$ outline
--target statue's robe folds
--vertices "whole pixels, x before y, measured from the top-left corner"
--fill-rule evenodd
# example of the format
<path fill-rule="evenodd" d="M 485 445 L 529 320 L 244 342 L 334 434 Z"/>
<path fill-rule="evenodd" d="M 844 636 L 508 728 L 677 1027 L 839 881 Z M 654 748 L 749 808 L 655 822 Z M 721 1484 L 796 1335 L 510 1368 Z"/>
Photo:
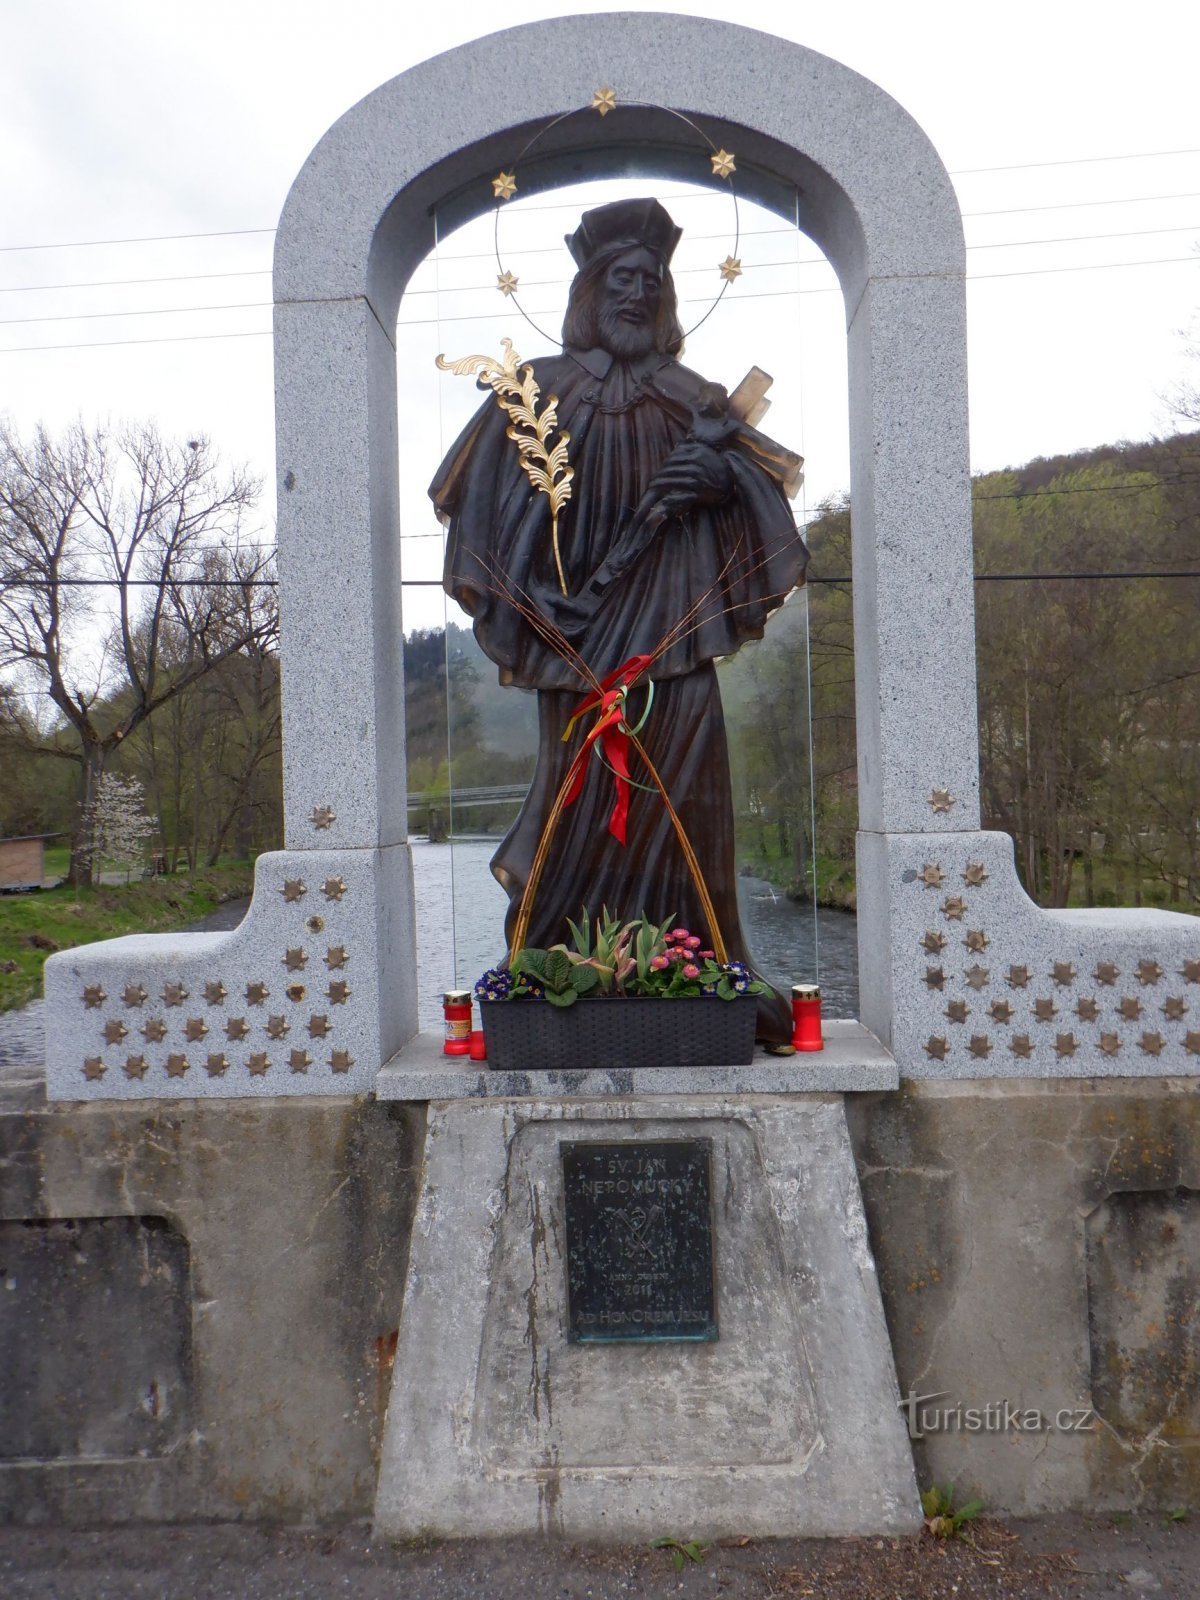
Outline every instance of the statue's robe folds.
<path fill-rule="evenodd" d="M 730 958 L 750 960 L 737 909 L 732 804 L 726 739 L 714 661 L 762 634 L 768 616 L 803 577 L 807 556 L 782 488 L 751 450 L 737 441 L 725 451 L 735 485 L 727 500 L 663 523 L 581 626 L 568 627 L 575 649 L 599 679 L 636 654 L 650 654 L 698 606 L 686 632 L 653 665 L 654 701 L 641 736 L 698 855 Z M 536 774 L 521 813 L 493 859 L 492 870 L 510 894 L 509 935 L 543 827 L 567 768 L 594 718 L 582 717 L 567 743 L 561 737 L 588 684 L 496 590 L 526 591 L 553 621 L 558 595 L 548 497 L 532 487 L 506 429 L 510 420 L 490 395 L 449 452 L 429 492 L 449 530 L 444 586 L 472 617 L 476 639 L 506 682 L 538 693 L 540 740 Z M 627 530 L 654 473 L 691 429 L 703 379 L 671 358 L 656 353 L 627 364 L 595 349 L 532 362 L 543 404 L 557 395 L 559 428 L 568 432 L 573 495 L 558 517 L 561 557 L 570 596 L 580 595 Z M 541 948 L 568 939 L 566 918 L 607 907 L 622 918 L 671 916 L 711 944 L 713 938 L 668 814 L 658 794 L 633 789 L 624 846 L 607 828 L 615 796 L 613 774 L 597 759 L 589 759 L 582 795 L 563 813 L 534 901 L 527 943 Z M 760 1006 L 760 1038 L 790 1038 L 790 1011 L 780 996 Z M 631 694 L 631 715 L 639 716 L 647 695 L 644 685 Z M 650 781 L 635 753 L 630 766 L 636 784 Z"/>

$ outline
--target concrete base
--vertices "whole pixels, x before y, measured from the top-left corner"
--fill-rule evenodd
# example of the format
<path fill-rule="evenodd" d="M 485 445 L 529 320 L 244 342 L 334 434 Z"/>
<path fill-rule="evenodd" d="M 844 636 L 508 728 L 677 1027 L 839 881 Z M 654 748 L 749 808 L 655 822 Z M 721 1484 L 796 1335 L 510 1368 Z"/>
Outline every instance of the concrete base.
<path fill-rule="evenodd" d="M 691 1536 L 843 1534 L 911 1530 L 920 1523 L 916 1487 L 841 1096 L 706 1095 L 587 1101 L 459 1101 L 431 1106 L 376 1503 L 376 1532 L 390 1536 L 548 1533 L 591 1539 L 630 1540 L 677 1532 Z M 560 1140 L 711 1139 L 719 1342 L 568 1345 Z"/>

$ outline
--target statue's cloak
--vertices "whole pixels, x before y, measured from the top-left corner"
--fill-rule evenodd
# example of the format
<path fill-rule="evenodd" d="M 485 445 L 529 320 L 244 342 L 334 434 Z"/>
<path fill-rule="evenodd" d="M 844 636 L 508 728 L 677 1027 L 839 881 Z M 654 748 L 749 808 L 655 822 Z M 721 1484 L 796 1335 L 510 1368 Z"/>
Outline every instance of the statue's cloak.
<path fill-rule="evenodd" d="M 714 660 L 761 636 L 768 616 L 803 578 L 807 557 L 779 479 L 742 435 L 725 452 L 735 483 L 728 500 L 662 524 L 584 622 L 568 628 L 574 646 L 598 679 L 637 654 L 652 654 L 685 617 L 692 622 L 652 667 L 656 696 L 641 738 L 683 820 L 702 867 L 730 957 L 749 959 L 738 916 L 728 755 Z M 540 745 L 536 772 L 523 810 L 493 859 L 493 871 L 510 893 L 509 935 L 542 829 L 564 775 L 592 719 L 581 718 L 570 741 L 561 737 L 587 685 L 496 589 L 535 596 L 539 610 L 554 619 L 560 591 L 553 559 L 549 499 L 533 489 L 506 430 L 509 419 L 490 395 L 447 455 L 429 493 L 449 530 L 444 587 L 472 616 L 475 636 L 506 682 L 539 692 Z M 572 497 L 559 515 L 560 551 L 570 596 L 581 596 L 626 535 L 653 474 L 692 428 L 704 380 L 672 358 L 657 354 L 629 364 L 595 349 L 532 362 L 543 404 L 556 395 L 559 427 L 571 436 Z M 566 918 L 607 907 L 621 917 L 673 918 L 713 942 L 671 821 L 657 793 L 634 791 L 624 846 L 607 830 L 614 794 L 612 773 L 592 759 L 580 799 L 563 813 L 536 897 L 527 942 L 540 948 L 567 939 Z M 760 1005 L 760 1036 L 783 1040 L 790 1035 L 788 1007 L 775 998 Z M 632 696 L 631 715 L 640 716 L 645 687 Z M 633 777 L 644 785 L 649 777 L 635 757 Z"/>

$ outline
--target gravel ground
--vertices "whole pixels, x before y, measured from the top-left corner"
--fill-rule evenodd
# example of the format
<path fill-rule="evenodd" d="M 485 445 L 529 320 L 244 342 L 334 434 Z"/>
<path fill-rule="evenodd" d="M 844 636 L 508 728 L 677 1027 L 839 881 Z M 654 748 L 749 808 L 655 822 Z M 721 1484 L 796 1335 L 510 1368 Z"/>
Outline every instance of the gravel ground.
<path fill-rule="evenodd" d="M 96 1531 L 12 1527 L 0 1529 L 0 1593 L 8 1600 L 317 1600 L 350 1594 L 362 1600 L 653 1600 L 668 1596 L 731 1596 L 744 1600 L 1023 1600 L 1028 1597 L 1128 1600 L 1141 1595 L 1187 1600 L 1200 1596 L 1200 1527 L 1144 1516 L 1136 1518 L 1055 1517 L 1005 1525 L 985 1518 L 973 1526 L 972 1543 L 936 1541 L 930 1538 L 728 1542 L 706 1551 L 703 1561 L 675 1574 L 668 1552 L 636 1547 L 603 1550 L 516 1539 L 461 1542 L 373 1543 L 363 1527 L 324 1533 L 236 1526 L 143 1527 Z"/>

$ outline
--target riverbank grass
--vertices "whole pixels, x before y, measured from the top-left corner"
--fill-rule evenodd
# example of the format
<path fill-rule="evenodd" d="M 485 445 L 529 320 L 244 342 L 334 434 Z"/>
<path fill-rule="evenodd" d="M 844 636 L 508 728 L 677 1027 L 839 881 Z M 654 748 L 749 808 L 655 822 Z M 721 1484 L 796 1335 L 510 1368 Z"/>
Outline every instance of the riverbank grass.
<path fill-rule="evenodd" d="M 42 969 L 46 956 L 58 950 L 133 933 L 173 931 L 187 927 L 229 900 L 250 895 L 253 884 L 253 863 L 237 862 L 199 870 L 192 874 L 79 889 L 67 886 L 27 894 L 0 896 L 0 1011 L 17 1008 L 42 994 Z"/>

